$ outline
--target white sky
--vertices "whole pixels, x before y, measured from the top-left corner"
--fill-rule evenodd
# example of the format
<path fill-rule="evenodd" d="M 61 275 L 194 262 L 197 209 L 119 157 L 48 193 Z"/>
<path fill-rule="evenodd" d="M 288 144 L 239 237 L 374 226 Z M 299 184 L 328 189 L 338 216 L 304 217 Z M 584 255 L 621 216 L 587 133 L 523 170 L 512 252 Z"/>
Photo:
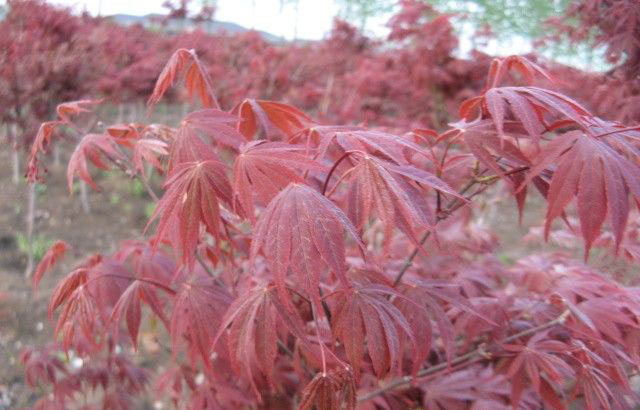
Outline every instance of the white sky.
<path fill-rule="evenodd" d="M 295 4 L 281 5 L 282 0 L 218 0 L 218 8 L 215 18 L 220 21 L 233 22 L 251 29 L 262 30 L 289 39 L 293 38 L 315 40 L 323 38 L 331 29 L 334 17 L 338 14 L 339 8 L 335 0 L 299 0 L 297 14 Z M 142 15 L 153 13 L 167 13 L 162 6 L 163 0 L 46 0 L 52 3 L 70 7 L 77 12 L 85 10 L 96 16 L 99 11 L 102 15 L 121 14 Z M 499 43 L 494 40 L 480 49 L 492 55 L 522 54 L 532 51 L 532 43 L 528 40 L 515 36 L 509 40 Z M 366 34 L 383 37 L 388 31 L 385 24 L 389 16 L 379 16 L 368 20 Z M 472 37 L 473 28 L 462 24 L 458 54 L 465 57 L 473 47 Z M 578 66 L 585 66 L 585 60 L 573 58 L 564 62 Z M 200 1 L 194 0 L 193 4 L 196 8 Z M 594 69 L 592 61 L 588 61 L 590 68 Z M 0 0 L 0 4 L 5 4 L 7 0 Z"/>
<path fill-rule="evenodd" d="M 335 0 L 299 0 L 297 13 L 295 4 L 290 3 L 282 6 L 282 0 L 218 0 L 218 8 L 215 18 L 220 21 L 233 22 L 251 29 L 262 30 L 287 39 L 302 39 L 317 40 L 323 38 L 332 28 L 334 17 L 339 13 L 339 7 Z M 70 7 L 78 13 L 86 9 L 93 15 L 100 13 L 104 15 L 121 14 L 139 15 L 168 12 L 162 6 L 163 0 L 47 0 L 51 3 Z M 520 44 L 517 40 L 514 44 L 501 44 L 498 48 L 494 41 L 482 49 L 490 54 L 510 54 L 530 51 L 530 44 Z M 390 16 L 379 16 L 370 19 L 367 23 L 367 34 L 381 37 L 387 34 L 386 22 Z M 463 34 L 460 38 L 459 54 L 465 55 L 473 48 L 470 35 Z M 196 0 L 191 3 L 197 8 L 200 2 Z M 6 0 L 0 0 L 1 5 Z"/>
<path fill-rule="evenodd" d="M 331 28 L 334 16 L 338 13 L 339 8 L 333 0 L 300 0 L 298 7 L 298 18 L 296 26 L 296 11 L 293 3 L 281 7 L 281 0 L 218 0 L 217 20 L 237 23 L 245 27 L 265 31 L 289 39 L 293 38 L 297 27 L 297 37 L 303 39 L 321 39 Z M 51 3 L 69 6 L 79 12 L 85 9 L 95 16 L 100 10 L 102 15 L 120 14 L 143 15 L 151 13 L 167 13 L 162 7 L 163 0 L 50 0 Z M 372 25 L 373 30 L 377 32 L 382 28 Z M 193 1 L 195 7 L 199 2 Z"/>

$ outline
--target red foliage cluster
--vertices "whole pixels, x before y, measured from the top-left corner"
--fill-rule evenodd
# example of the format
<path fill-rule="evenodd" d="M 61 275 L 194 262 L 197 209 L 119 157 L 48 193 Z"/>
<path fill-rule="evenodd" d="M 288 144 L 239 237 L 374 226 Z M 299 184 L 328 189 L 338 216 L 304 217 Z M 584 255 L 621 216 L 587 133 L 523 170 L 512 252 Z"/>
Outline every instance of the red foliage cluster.
<path fill-rule="evenodd" d="M 440 15 L 426 3 L 409 0 L 402 1 L 399 14 L 389 20 L 390 34 L 384 43 L 370 39 L 345 22 L 337 21 L 329 36 L 320 42 L 271 44 L 252 31 L 239 35 L 209 34 L 199 30 L 187 33 L 167 34 L 146 30 L 139 26 L 121 27 L 105 19 L 73 16 L 66 10 L 54 8 L 39 1 L 9 1 L 9 14 L 0 24 L 1 59 L 0 88 L 7 108 L 0 113 L 4 122 L 17 124 L 24 144 L 30 144 L 35 126 L 54 114 L 54 100 L 72 100 L 101 96 L 114 103 L 139 101 L 152 93 L 157 73 L 175 49 L 197 50 L 201 66 L 214 81 L 207 93 L 216 96 L 223 107 L 245 98 L 282 101 L 300 108 L 329 123 L 378 125 L 393 129 L 427 127 L 443 130 L 455 117 L 459 103 L 482 91 L 485 67 L 491 62 L 489 56 L 474 51 L 470 59 L 459 59 L 454 53 L 458 41 L 447 15 Z M 594 74 L 548 63 L 544 63 L 559 80 L 563 92 L 584 102 L 594 113 L 628 123 L 639 122 L 638 102 L 639 86 L 635 75 L 638 63 L 638 5 L 632 1 L 594 1 L 576 1 L 565 18 L 550 22 L 576 41 L 582 41 L 595 25 L 600 29 L 599 44 L 608 45 L 608 56 L 622 63 L 609 73 Z M 565 24 L 576 19 L 582 22 L 578 26 Z M 184 2 L 177 2 L 176 10 L 184 10 Z M 173 99 L 182 97 L 179 93 L 168 95 Z M 175 58 L 189 59 L 187 54 Z"/>
<path fill-rule="evenodd" d="M 93 255 L 66 276 L 54 290 L 48 312 L 59 312 L 54 332 L 59 345 L 23 354 L 29 384 L 51 385 L 50 393 L 34 407 L 45 409 L 69 408 L 83 394 L 86 408 L 129 408 L 147 389 L 147 372 L 126 357 L 136 349 L 146 314 L 165 329 L 156 329 L 160 343 L 170 339 L 170 352 L 155 387 L 178 407 L 194 409 L 402 409 L 418 407 L 433 409 L 563 409 L 579 406 L 589 409 L 626 409 L 638 402 L 630 381 L 640 362 L 640 292 L 562 255 L 531 255 L 508 267 L 492 257 L 496 246 L 493 236 L 472 223 L 473 201 L 500 180 L 514 196 L 521 213 L 532 187 L 548 202 L 545 231 L 558 216 L 569 222 L 574 197 L 586 258 L 592 245 L 603 246 L 603 226 L 610 228 L 609 243 L 616 249 L 628 249 L 639 217 L 631 203 L 640 203 L 639 129 L 600 119 L 573 99 L 540 85 L 552 79 L 544 69 L 520 56 L 492 60 L 484 88 L 459 106 L 460 120 L 442 134 L 420 127 L 399 134 L 371 128 L 323 124 L 291 105 L 247 97 L 235 106 L 212 95 L 217 86 L 193 51 L 179 48 L 162 71 L 148 102 L 151 107 L 183 76 L 188 91 L 199 96 L 204 108 L 187 115 L 175 128 L 135 124 L 111 126 L 104 134 L 88 134 L 81 140 L 69 164 L 68 175 L 91 181 L 87 159 L 101 169 L 111 165 L 142 180 L 157 203 L 155 233 L 144 240 L 124 241 L 114 255 Z M 446 19 L 423 27 L 412 8 L 398 18 L 394 37 L 448 34 Z M 148 161 L 165 174 L 164 192 L 158 199 L 141 170 Z M 67 103 L 58 109 L 61 123 L 84 109 L 82 103 Z M 57 358 L 55 351 L 72 352 L 86 362 L 76 369 Z M 49 269 L 62 253 L 60 244 L 48 254 L 39 272 Z M 366 47 L 366 41 L 344 28 L 352 48 Z M 327 95 L 330 102 L 354 90 L 341 86 Z M 435 44 L 416 43 L 420 53 L 429 53 Z M 34 159 L 44 149 L 40 139 L 32 146 Z M 438 75 L 432 67 L 428 73 L 413 71 L 417 78 Z M 391 67 L 403 58 L 403 51 L 389 58 Z M 399 113 L 398 128 L 410 121 Z M 322 47 L 334 47 L 336 36 Z M 361 87 L 378 86 L 365 79 Z"/>
<path fill-rule="evenodd" d="M 254 32 L 239 34 L 208 34 L 200 30 L 186 33 L 168 34 L 146 30 L 139 26 L 121 27 L 105 19 L 77 16 L 35 0 L 10 2 L 7 17 L 0 22 L 1 41 L 7 42 L 1 49 L 0 89 L 7 107 L 2 113 L 4 122 L 17 124 L 24 144 L 30 144 L 34 129 L 39 123 L 50 119 L 54 112 L 54 99 L 73 100 L 100 96 L 113 103 L 140 101 L 152 93 L 157 73 L 175 49 L 197 50 L 200 62 L 191 65 L 189 53 L 177 56 L 174 69 L 181 64 L 190 64 L 196 76 L 188 75 L 188 81 L 196 87 L 198 65 L 214 80 L 206 94 L 216 96 L 223 107 L 245 98 L 285 101 L 312 113 L 323 120 L 338 123 L 368 123 L 398 128 L 403 126 L 444 127 L 459 102 L 478 91 L 482 87 L 483 69 L 489 61 L 488 56 L 475 55 L 473 60 L 462 60 L 452 56 L 457 40 L 447 17 L 440 16 L 427 6 L 407 1 L 403 13 L 391 21 L 392 33 L 386 46 L 368 38 L 347 23 L 338 20 L 327 39 L 319 42 L 271 44 Z M 174 93 L 168 96 L 174 100 L 183 96 Z M 158 87 L 166 89 L 170 82 Z"/>
<path fill-rule="evenodd" d="M 594 37 L 594 46 L 604 48 L 606 59 L 615 66 L 606 73 L 596 75 L 561 66 L 557 67 L 558 74 L 568 79 L 565 89 L 573 95 L 588 103 L 594 110 L 602 115 L 609 113 L 616 120 L 638 123 L 640 119 L 640 80 L 637 75 L 640 65 L 640 3 L 632 0 L 579 0 L 571 3 L 564 15 L 552 19 L 548 22 L 558 33 L 552 40 L 565 37 L 575 44 Z"/>

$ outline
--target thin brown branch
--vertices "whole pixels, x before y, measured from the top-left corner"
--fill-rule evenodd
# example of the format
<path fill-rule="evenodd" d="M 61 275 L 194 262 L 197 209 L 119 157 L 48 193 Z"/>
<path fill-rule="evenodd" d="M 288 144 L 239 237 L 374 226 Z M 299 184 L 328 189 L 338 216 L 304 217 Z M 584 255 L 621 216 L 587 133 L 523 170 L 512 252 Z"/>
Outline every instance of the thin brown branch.
<path fill-rule="evenodd" d="M 471 188 L 477 184 L 482 184 L 482 187 L 467 197 L 465 198 L 469 200 L 488 189 L 492 184 L 499 180 L 499 176 L 492 176 L 479 178 L 486 170 L 479 175 L 473 178 L 458 192 L 462 195 L 466 194 Z M 450 201 L 442 212 L 437 216 L 436 224 L 446 219 L 453 213 L 467 203 L 459 198 L 455 198 Z M 413 262 L 419 251 L 420 247 L 416 247 L 407 258 L 395 278 L 393 285 L 395 287 L 400 283 L 404 275 L 413 264 Z M 511 175 L 528 170 L 530 167 L 520 167 L 509 171 L 504 174 L 506 176 Z M 431 231 L 427 231 L 419 241 L 421 247 L 431 235 Z"/>
<path fill-rule="evenodd" d="M 416 378 L 420 378 L 425 377 L 446 369 L 451 366 L 455 366 L 464 363 L 467 365 L 474 363 L 487 357 L 488 353 L 487 347 L 483 344 L 478 347 L 474 350 L 455 358 L 450 361 L 441 363 L 421 370 L 417 373 Z M 493 344 L 496 349 L 502 350 L 501 346 L 523 337 L 528 336 L 547 329 L 564 322 L 571 313 L 567 310 L 554 319 L 540 325 L 517 333 L 507 337 Z M 363 402 L 371 399 L 388 391 L 410 384 L 414 378 L 411 376 L 404 376 L 393 380 L 381 387 L 371 391 L 359 397 L 357 401 Z"/>

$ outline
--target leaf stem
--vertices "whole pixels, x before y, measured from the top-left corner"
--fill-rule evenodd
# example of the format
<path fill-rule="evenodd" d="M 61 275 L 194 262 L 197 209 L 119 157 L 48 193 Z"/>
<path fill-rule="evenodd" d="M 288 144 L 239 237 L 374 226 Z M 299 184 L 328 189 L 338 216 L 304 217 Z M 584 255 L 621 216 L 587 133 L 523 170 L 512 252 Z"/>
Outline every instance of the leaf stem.
<path fill-rule="evenodd" d="M 87 284 L 95 280 L 100 279 L 106 277 L 113 277 L 132 281 L 138 281 L 147 283 L 155 286 L 159 288 L 172 295 L 174 295 L 177 293 L 175 290 L 168 286 L 152 279 L 131 276 L 109 273 L 104 273 L 100 275 L 93 278 L 87 282 Z"/>
<path fill-rule="evenodd" d="M 324 195 L 328 186 L 330 180 L 333 173 L 341 162 L 352 154 L 361 151 L 357 151 L 353 150 L 355 151 L 346 151 L 334 164 L 327 175 L 327 176 L 324 183 L 322 191 L 322 195 Z"/>

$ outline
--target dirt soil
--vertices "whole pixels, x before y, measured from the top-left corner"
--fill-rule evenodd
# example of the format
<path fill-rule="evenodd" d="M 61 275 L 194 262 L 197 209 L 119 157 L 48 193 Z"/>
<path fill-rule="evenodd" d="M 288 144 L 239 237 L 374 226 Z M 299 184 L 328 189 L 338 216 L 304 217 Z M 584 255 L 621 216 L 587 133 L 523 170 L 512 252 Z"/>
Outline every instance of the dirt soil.
<path fill-rule="evenodd" d="M 12 182 L 10 150 L 3 148 L 0 152 L 0 410 L 28 405 L 34 398 L 23 382 L 23 370 L 19 361 L 19 353 L 25 346 L 45 343 L 51 339 L 52 326 L 46 316 L 48 298 L 59 279 L 88 255 L 97 252 L 109 252 L 115 243 L 123 239 L 139 237 L 146 223 L 151 202 L 147 195 L 135 182 L 117 174 L 91 171 L 102 191 L 96 192 L 89 189 L 90 214 L 85 214 L 76 192 L 72 197 L 68 192 L 64 165 L 50 168 L 46 178 L 46 185 L 37 186 L 36 215 L 34 234 L 36 247 L 46 249 L 52 241 L 59 239 L 66 241 L 72 248 L 60 265 L 45 277 L 37 294 L 33 293 L 30 281 L 24 276 L 27 260 L 26 255 L 21 248 L 19 238 L 26 229 L 27 184 L 22 180 L 17 186 Z"/>

